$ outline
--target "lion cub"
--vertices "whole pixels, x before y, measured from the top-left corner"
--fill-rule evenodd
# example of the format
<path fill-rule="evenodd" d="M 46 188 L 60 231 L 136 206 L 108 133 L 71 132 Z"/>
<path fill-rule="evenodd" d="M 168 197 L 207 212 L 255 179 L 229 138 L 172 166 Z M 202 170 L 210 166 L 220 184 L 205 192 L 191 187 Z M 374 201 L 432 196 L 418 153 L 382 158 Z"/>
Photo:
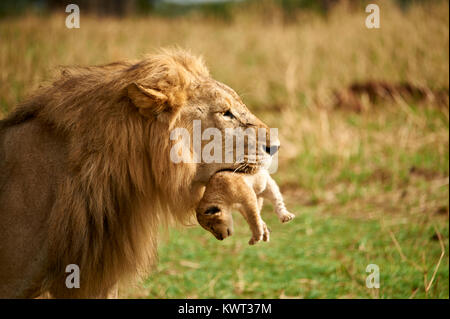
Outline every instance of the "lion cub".
<path fill-rule="evenodd" d="M 246 220 L 253 234 L 248 244 L 253 245 L 261 240 L 265 241 L 269 241 L 269 230 L 260 215 L 261 210 L 264 198 L 269 200 L 275 205 L 275 212 L 278 216 L 279 220 L 284 223 L 292 220 L 295 216 L 287 211 L 281 194 L 277 184 L 270 176 L 266 169 L 261 169 L 257 173 L 252 175 L 229 172 L 220 172 L 214 175 L 209 181 L 202 199 L 199 204 L 196 210 L 197 220 L 201 226 L 212 233 L 217 239 L 221 240 L 231 235 L 233 231 L 233 222 L 230 209 L 235 208 L 239 210 Z"/>

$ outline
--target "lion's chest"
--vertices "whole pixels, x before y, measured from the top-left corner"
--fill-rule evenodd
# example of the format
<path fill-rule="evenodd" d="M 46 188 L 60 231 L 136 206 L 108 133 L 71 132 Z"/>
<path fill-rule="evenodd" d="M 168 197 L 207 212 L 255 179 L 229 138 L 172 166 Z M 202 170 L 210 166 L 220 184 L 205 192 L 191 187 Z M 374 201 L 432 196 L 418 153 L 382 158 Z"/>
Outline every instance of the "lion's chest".
<path fill-rule="evenodd" d="M 264 174 L 254 174 L 256 175 L 246 176 L 246 183 L 253 189 L 256 194 L 257 195 L 261 194 L 266 188 L 267 184 L 267 176 Z"/>

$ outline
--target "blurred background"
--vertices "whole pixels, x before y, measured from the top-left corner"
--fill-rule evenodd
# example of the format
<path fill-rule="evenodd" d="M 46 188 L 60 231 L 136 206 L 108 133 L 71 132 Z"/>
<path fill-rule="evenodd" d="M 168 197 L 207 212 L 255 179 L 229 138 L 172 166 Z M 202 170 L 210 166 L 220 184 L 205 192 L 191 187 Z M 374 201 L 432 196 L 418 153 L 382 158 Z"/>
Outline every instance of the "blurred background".
<path fill-rule="evenodd" d="M 197 225 L 171 228 L 160 244 L 160 262 L 148 279 L 131 289 L 121 289 L 121 298 L 449 298 L 449 1 L 369 1 L 380 6 L 380 29 L 369 29 L 365 26 L 367 1 L 333 0 L 292 0 L 204 1 L 196 0 L 72 1 L 80 6 L 80 29 L 67 29 L 65 7 L 70 2 L 55 0 L 0 1 L 0 119 L 42 83 L 51 79 L 57 66 L 99 64 L 126 59 L 137 59 L 162 47 L 178 45 L 204 57 L 214 77 L 236 89 L 250 109 L 270 126 L 278 128 L 282 144 L 279 156 L 279 169 L 274 175 L 285 197 L 289 210 L 298 216 L 290 224 L 280 225 L 269 204 L 264 208 L 263 217 L 272 230 L 271 242 L 249 247 L 250 230 L 241 217 L 235 214 L 236 234 L 221 242 Z M 366 266 L 374 263 L 380 268 L 380 289 L 366 288 Z"/>

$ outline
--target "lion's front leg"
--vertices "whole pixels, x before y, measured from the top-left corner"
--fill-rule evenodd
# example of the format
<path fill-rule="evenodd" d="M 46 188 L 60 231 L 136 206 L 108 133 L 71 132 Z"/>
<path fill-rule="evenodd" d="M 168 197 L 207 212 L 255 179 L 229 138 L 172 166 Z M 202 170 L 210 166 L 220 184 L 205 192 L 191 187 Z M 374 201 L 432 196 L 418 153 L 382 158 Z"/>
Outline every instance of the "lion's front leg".
<path fill-rule="evenodd" d="M 253 195 L 244 203 L 242 203 L 242 206 L 239 210 L 246 220 L 250 227 L 252 233 L 252 237 L 249 241 L 249 245 L 253 245 L 262 240 L 265 241 L 269 241 L 270 237 L 268 227 L 262 219 L 260 215 L 260 209 L 258 208 L 262 206 L 262 201 L 256 198 L 256 194 L 253 199 Z"/>

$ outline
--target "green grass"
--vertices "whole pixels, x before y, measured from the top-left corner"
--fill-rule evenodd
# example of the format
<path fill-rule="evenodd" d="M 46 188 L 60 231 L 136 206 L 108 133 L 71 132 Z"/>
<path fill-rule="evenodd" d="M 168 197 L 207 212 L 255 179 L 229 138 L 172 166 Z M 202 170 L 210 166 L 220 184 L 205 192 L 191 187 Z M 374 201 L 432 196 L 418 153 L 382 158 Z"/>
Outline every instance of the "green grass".
<path fill-rule="evenodd" d="M 426 294 L 424 288 L 424 271 L 429 281 L 441 254 L 439 242 L 433 239 L 435 229 L 418 224 L 401 223 L 386 226 L 381 219 L 358 219 L 320 212 L 317 208 L 297 206 L 293 209 L 297 216 L 291 224 L 281 225 L 269 210 L 265 210 L 265 219 L 272 230 L 272 237 L 270 243 L 261 243 L 253 247 L 246 245 L 250 233 L 243 219 L 236 216 L 236 234 L 220 243 L 199 227 L 171 231 L 171 240 L 161 246 L 159 264 L 156 271 L 145 281 L 144 288 L 131 294 L 136 297 L 163 298 L 278 298 L 286 297 L 305 298 L 407 298 L 411 296 L 418 298 L 448 298 L 448 259 L 442 262 L 436 275 L 433 287 Z M 380 269 L 380 289 L 368 289 L 365 284 L 367 274 L 365 270 L 368 264 L 377 264 Z M 436 226 L 441 234 L 448 237 L 448 226 L 444 218 Z M 391 237 L 390 232 L 394 234 L 407 260 L 403 260 Z M 409 261 L 416 261 L 418 265 L 413 265 Z"/>

